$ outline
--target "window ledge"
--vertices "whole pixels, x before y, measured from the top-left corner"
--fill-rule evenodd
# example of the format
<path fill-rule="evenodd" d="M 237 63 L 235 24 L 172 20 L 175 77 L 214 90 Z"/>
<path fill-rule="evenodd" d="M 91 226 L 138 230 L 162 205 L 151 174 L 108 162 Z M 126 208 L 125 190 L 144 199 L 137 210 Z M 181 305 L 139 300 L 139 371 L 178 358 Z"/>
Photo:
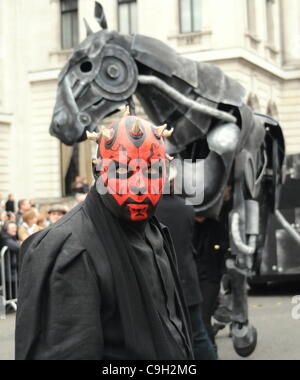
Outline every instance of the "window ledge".
<path fill-rule="evenodd" d="M 13 118 L 13 114 L 9 113 L 2 112 L 0 109 L 0 123 L 9 125 L 12 124 Z"/>
<path fill-rule="evenodd" d="M 174 35 L 169 36 L 168 39 L 171 40 L 177 40 L 178 44 L 183 46 L 190 45 L 201 44 L 203 38 L 209 36 L 213 34 L 212 30 L 204 30 L 200 32 L 184 33 L 182 33 Z"/>
<path fill-rule="evenodd" d="M 275 54 L 273 55 L 278 55 L 280 51 L 278 51 L 280 50 L 273 45 L 267 44 L 266 45 L 266 49 L 270 51 L 270 53 Z"/>
<path fill-rule="evenodd" d="M 288 62 L 284 62 L 283 66 L 284 70 L 292 71 L 297 70 L 299 70 L 300 66 L 300 60 L 295 60 Z"/>
<path fill-rule="evenodd" d="M 204 30 L 199 32 L 197 32 L 181 33 L 174 35 L 169 36 L 168 39 L 181 39 L 197 37 L 201 36 L 210 35 L 212 34 L 212 30 L 206 29 L 208 30 Z"/>
<path fill-rule="evenodd" d="M 263 41 L 254 33 L 249 31 L 248 30 L 245 34 L 247 38 L 248 37 L 251 41 L 252 42 L 253 42 L 258 45 L 259 44 Z"/>
<path fill-rule="evenodd" d="M 50 56 L 56 55 L 59 56 L 69 56 L 73 53 L 73 49 L 60 49 L 58 50 L 53 50 L 49 52 Z"/>

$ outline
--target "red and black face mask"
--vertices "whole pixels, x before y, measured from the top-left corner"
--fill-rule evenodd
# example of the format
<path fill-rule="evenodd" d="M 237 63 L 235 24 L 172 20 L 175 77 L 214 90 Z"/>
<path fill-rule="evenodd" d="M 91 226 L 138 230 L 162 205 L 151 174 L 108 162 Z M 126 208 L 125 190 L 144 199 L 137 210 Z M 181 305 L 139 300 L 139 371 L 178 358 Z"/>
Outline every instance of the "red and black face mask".
<path fill-rule="evenodd" d="M 163 137 L 169 135 L 170 131 L 166 131 L 166 126 L 157 128 L 148 122 L 139 118 L 132 116 L 127 116 L 115 122 L 108 128 L 102 127 L 101 136 L 99 142 L 99 147 L 97 167 L 97 190 L 101 194 L 105 204 L 115 215 L 121 218 L 136 222 L 148 220 L 155 213 L 155 209 L 161 197 L 167 176 L 167 164 L 166 151 Z"/>

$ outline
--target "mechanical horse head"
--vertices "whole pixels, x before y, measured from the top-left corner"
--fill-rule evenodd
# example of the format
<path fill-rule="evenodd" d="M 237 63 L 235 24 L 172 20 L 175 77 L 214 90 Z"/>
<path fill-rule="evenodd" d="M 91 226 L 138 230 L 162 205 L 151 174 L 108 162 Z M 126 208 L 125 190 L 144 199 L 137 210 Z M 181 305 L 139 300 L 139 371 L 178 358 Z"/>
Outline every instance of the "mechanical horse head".
<path fill-rule="evenodd" d="M 239 83 L 225 75 L 220 69 L 211 65 L 185 58 L 160 40 L 138 34 L 133 36 L 120 34 L 114 31 L 109 31 L 102 6 L 96 2 L 95 16 L 103 30 L 94 33 L 86 22 L 87 37 L 75 51 L 62 71 L 59 78 L 57 100 L 50 129 L 50 133 L 67 145 L 72 145 L 86 139 L 86 132 L 92 133 L 96 131 L 101 120 L 128 104 L 132 104 L 132 95 L 136 95 L 149 119 L 156 125 L 166 124 L 175 131 L 169 140 L 168 151 L 171 155 L 177 155 L 186 165 L 179 182 L 189 183 L 194 173 L 204 174 L 204 198 L 194 203 L 196 214 L 218 219 L 224 203 L 224 193 L 237 182 L 236 163 L 240 163 L 239 181 L 246 187 L 250 197 L 256 199 L 267 168 L 271 168 L 274 159 L 273 144 L 279 139 L 278 147 L 284 145 L 279 132 L 273 136 L 272 131 L 281 130 L 277 124 L 255 115 L 244 103 L 245 90 Z M 279 157 L 279 169 L 282 165 L 282 157 Z"/>
<path fill-rule="evenodd" d="M 50 128 L 51 134 L 67 145 L 72 145 L 86 139 L 86 131 L 93 132 L 97 129 L 98 121 L 115 112 L 122 106 L 127 104 L 136 89 L 138 82 L 138 71 L 134 60 L 128 52 L 130 44 L 130 37 L 122 36 L 116 32 L 107 30 L 107 23 L 102 6 L 96 2 L 95 16 L 103 30 L 94 34 L 85 19 L 87 37 L 74 52 L 59 76 L 57 99 Z"/>
<path fill-rule="evenodd" d="M 212 118 L 220 119 L 230 123 L 237 121 L 232 115 L 217 108 L 219 103 L 223 100 L 230 103 L 239 104 L 243 91 L 240 86 L 225 78 L 221 71 L 210 66 L 186 59 L 161 41 L 141 35 L 127 36 L 107 29 L 107 23 L 102 6 L 96 2 L 95 15 L 102 29 L 94 34 L 86 21 L 87 37 L 74 52 L 59 76 L 57 99 L 50 129 L 51 134 L 67 145 L 72 145 L 85 139 L 87 131 L 94 132 L 97 128 L 97 124 L 107 116 L 117 111 L 123 106 L 131 103 L 132 95 L 136 94 L 149 118 L 157 125 L 166 123 L 175 130 L 173 143 L 176 147 L 177 152 L 184 149 L 187 145 L 196 141 L 207 134 Z"/>

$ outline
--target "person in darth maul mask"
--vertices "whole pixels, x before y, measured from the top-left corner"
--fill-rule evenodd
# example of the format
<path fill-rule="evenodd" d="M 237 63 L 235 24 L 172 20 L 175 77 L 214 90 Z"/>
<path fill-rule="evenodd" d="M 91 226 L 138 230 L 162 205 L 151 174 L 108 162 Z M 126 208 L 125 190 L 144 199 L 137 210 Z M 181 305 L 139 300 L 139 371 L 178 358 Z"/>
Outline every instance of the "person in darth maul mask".
<path fill-rule="evenodd" d="M 29 238 L 22 247 L 21 273 L 16 332 L 16 359 L 70 359 L 119 360 L 123 359 L 174 360 L 193 359 L 186 310 L 178 279 L 173 247 L 167 230 L 159 224 L 153 215 L 160 199 L 167 176 L 168 157 L 163 140 L 171 134 L 165 127 L 155 127 L 145 120 L 126 114 L 123 118 L 114 122 L 110 127 L 102 128 L 100 133 L 88 135 L 98 143 L 97 157 L 93 165 L 96 183 L 88 195 L 87 199 L 53 226 Z"/>

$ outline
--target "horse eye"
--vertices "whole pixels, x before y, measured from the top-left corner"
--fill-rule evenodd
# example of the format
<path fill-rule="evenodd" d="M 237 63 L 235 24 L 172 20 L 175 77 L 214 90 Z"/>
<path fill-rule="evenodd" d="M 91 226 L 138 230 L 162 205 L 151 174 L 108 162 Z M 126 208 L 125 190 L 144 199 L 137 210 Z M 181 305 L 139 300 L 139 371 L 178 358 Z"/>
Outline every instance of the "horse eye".
<path fill-rule="evenodd" d="M 80 66 L 80 70 L 84 73 L 87 73 L 91 71 L 92 71 L 93 67 L 92 63 L 89 61 L 85 61 L 87 62 L 83 62 Z"/>

